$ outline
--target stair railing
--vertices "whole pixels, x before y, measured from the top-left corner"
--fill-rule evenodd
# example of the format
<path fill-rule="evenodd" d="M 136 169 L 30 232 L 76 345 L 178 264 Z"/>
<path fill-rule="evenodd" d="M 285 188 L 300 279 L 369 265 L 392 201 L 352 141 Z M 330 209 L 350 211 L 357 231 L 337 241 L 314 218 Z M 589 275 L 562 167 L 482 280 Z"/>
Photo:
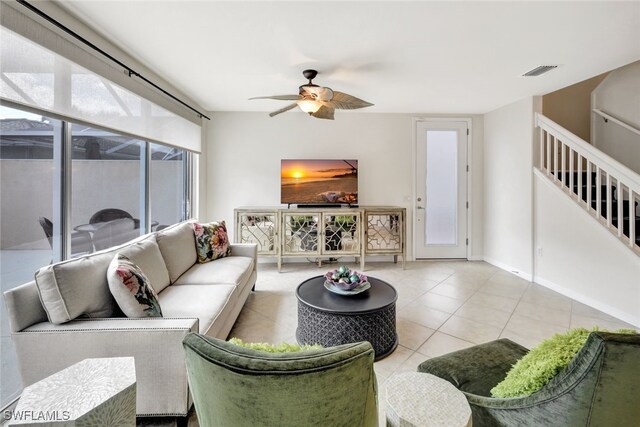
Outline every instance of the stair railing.
<path fill-rule="evenodd" d="M 640 233 L 636 226 L 638 218 L 637 208 L 640 197 L 640 175 L 630 169 L 543 115 L 536 113 L 535 124 L 539 131 L 539 152 L 538 167 L 544 174 L 564 191 L 582 207 L 637 253 L 640 254 Z"/>

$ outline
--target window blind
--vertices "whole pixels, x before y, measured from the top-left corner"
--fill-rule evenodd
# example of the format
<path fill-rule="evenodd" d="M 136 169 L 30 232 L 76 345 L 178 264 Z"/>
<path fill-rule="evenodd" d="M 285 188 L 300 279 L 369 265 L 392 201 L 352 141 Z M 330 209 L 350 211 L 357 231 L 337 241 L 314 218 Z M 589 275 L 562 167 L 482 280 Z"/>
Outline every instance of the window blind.
<path fill-rule="evenodd" d="M 201 118 L 191 111 L 169 99 L 160 93 L 132 78 L 121 68 L 105 61 L 67 39 L 36 17 L 29 16 L 15 7 L 2 2 L 0 36 L 0 98 L 136 136 L 198 153 L 201 151 Z"/>

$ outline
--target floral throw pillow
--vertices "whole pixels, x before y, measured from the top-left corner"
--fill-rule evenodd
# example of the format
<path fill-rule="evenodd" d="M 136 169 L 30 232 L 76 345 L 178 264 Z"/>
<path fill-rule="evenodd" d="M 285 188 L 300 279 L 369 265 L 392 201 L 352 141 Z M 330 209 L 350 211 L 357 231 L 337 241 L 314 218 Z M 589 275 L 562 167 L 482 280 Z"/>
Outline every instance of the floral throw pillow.
<path fill-rule="evenodd" d="M 225 221 L 213 222 L 206 224 L 193 223 L 196 243 L 196 250 L 198 259 L 198 263 L 204 263 L 230 255 L 231 249 L 229 243 Z"/>
<path fill-rule="evenodd" d="M 109 266 L 107 273 L 107 278 L 110 290 L 119 307 L 126 316 L 131 318 L 150 317 L 162 317 L 162 312 L 158 300 L 157 295 L 146 276 L 139 267 L 135 264 L 127 257 L 121 254 L 116 254 Z"/>

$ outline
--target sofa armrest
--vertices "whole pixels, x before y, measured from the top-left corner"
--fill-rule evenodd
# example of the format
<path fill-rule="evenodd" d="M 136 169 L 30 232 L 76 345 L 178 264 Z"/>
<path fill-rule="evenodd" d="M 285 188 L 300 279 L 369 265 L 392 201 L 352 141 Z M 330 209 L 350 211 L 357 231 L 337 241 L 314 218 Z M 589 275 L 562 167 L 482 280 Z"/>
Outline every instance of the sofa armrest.
<path fill-rule="evenodd" d="M 47 315 L 40 301 L 37 287 L 34 280 L 4 292 L 4 299 L 7 311 L 7 315 L 12 332 L 17 332 L 34 324 L 47 321 Z"/>
<path fill-rule="evenodd" d="M 253 258 L 257 260 L 257 244 L 253 243 L 230 243 L 231 252 L 231 256 L 242 256 L 249 257 Z"/>
<path fill-rule="evenodd" d="M 418 366 L 418 371 L 434 375 L 448 381 L 461 391 L 482 396 L 491 396 L 490 390 L 498 383 L 503 380 L 511 367 L 529 351 L 525 348 L 510 340 L 503 338 L 426 360 Z"/>
<path fill-rule="evenodd" d="M 185 415 L 190 405 L 182 341 L 188 332 L 198 332 L 198 318 L 143 318 L 139 319 L 119 318 L 108 319 L 77 319 L 61 325 L 55 325 L 48 322 L 38 323 L 12 335 L 18 357 L 23 384 L 27 386 L 71 365 L 87 358 L 133 356 L 135 360 L 137 387 L 137 415 L 167 414 Z"/>
<path fill-rule="evenodd" d="M 231 252 L 231 256 L 239 256 L 250 257 L 254 259 L 254 264 L 253 271 L 257 272 L 257 244 L 253 243 L 234 243 L 230 244 Z"/>

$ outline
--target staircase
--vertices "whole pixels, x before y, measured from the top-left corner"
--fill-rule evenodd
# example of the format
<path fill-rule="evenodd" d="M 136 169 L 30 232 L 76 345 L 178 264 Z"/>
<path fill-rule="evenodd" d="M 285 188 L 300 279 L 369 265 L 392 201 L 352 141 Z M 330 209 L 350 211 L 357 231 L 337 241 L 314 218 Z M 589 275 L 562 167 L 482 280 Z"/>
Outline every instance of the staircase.
<path fill-rule="evenodd" d="M 554 122 L 542 115 L 536 114 L 536 123 L 539 133 L 539 155 L 537 167 L 555 184 L 560 188 L 579 205 L 595 218 L 640 257 L 640 175 L 636 173 Z"/>

